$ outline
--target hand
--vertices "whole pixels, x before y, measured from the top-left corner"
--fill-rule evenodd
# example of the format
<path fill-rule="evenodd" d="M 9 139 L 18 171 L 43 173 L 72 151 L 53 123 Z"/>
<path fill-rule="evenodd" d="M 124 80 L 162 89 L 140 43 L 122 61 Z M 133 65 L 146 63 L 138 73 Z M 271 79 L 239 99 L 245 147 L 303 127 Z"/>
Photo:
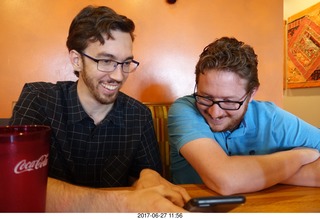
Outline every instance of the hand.
<path fill-rule="evenodd" d="M 303 165 L 316 161 L 320 156 L 318 149 L 316 149 L 305 147 L 297 147 L 291 150 L 296 150 L 301 154 Z"/>
<path fill-rule="evenodd" d="M 120 191 L 121 195 L 119 197 L 123 196 L 123 200 L 119 199 L 120 206 L 119 212 L 188 212 L 182 208 L 176 205 L 169 200 L 169 197 L 177 197 L 176 191 L 169 189 L 165 185 L 152 186 L 154 187 L 146 188 L 142 189 L 142 188 L 131 191 Z"/>
<path fill-rule="evenodd" d="M 161 185 L 165 187 L 162 189 L 170 190 L 173 192 L 168 192 L 166 198 L 168 199 L 175 204 L 181 207 L 191 198 L 185 189 L 177 185 L 172 184 L 155 171 L 150 169 L 143 169 L 140 174 L 140 178 L 136 181 L 135 185 L 134 185 L 137 190 L 142 189 L 149 188 Z"/>
<path fill-rule="evenodd" d="M 46 211 L 49 212 L 185 212 L 185 210 L 171 201 L 176 199 L 172 197 L 180 197 L 180 194 L 173 190 L 163 185 L 154 186 L 149 188 L 142 188 L 138 189 L 128 188 L 128 190 L 124 190 L 121 188 L 110 188 L 100 189 L 77 186 L 55 179 L 49 177 L 48 180 L 47 192 Z"/>
<path fill-rule="evenodd" d="M 287 179 L 282 182 L 283 184 L 287 184 L 303 186 L 320 187 L 320 159 L 319 157 L 316 161 L 309 163 L 301 167 L 294 175 Z"/>

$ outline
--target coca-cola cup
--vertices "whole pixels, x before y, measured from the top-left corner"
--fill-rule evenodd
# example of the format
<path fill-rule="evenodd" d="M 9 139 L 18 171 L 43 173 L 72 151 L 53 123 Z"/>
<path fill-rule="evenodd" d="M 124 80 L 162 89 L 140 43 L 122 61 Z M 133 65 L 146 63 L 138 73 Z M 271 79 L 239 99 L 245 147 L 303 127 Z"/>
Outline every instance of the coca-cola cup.
<path fill-rule="evenodd" d="M 48 170 L 48 163 L 50 143 L 50 134 L 51 130 L 49 126 L 33 125 L 23 125 L 19 126 L 5 126 L 0 127 L 0 212 L 45 212 L 46 200 L 46 194 Z"/>

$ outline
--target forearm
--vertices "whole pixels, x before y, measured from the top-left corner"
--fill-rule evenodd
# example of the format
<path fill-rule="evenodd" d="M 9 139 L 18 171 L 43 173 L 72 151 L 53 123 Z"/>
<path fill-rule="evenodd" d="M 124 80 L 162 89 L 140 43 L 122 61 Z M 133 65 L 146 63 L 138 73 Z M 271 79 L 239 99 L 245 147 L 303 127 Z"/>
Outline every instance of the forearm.
<path fill-rule="evenodd" d="M 47 195 L 46 211 L 49 212 L 118 212 L 122 210 L 118 208 L 120 207 L 121 191 L 107 191 L 85 187 L 75 186 L 52 178 L 48 178 Z M 124 202 L 122 202 L 123 207 Z"/>
<path fill-rule="evenodd" d="M 128 190 L 118 189 L 98 189 L 76 186 L 57 180 L 50 178 L 48 180 L 46 212 L 51 212 L 183 212 L 182 206 L 190 197 L 186 195 L 188 197 L 183 197 L 180 190 L 177 191 L 175 188 L 170 188 L 165 185 L 158 185 L 147 188 L 135 189 L 131 186 Z M 185 202 L 183 198 L 187 198 Z"/>
<path fill-rule="evenodd" d="M 268 155 L 256 156 L 240 156 L 228 157 L 228 165 L 220 175 L 215 176 L 215 181 L 208 184 L 213 188 L 216 187 L 216 191 L 222 194 L 228 194 L 250 192 L 257 191 L 271 186 L 284 181 L 295 174 L 302 166 L 317 159 L 317 155 L 312 150 L 304 149 L 299 150 L 283 151 Z"/>

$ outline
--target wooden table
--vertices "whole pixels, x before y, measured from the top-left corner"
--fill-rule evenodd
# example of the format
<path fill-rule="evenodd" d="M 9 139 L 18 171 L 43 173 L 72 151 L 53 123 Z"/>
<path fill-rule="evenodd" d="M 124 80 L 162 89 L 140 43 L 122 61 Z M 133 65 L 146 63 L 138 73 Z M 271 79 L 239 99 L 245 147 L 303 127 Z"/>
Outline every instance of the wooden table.
<path fill-rule="evenodd" d="M 262 213 L 267 212 L 272 212 L 276 213 L 281 212 L 285 212 L 289 213 L 294 212 L 320 212 L 320 188 L 305 187 L 284 185 L 276 185 L 267 189 L 257 192 L 243 194 L 246 198 L 246 203 L 235 208 L 230 212 L 258 212 Z M 219 194 L 212 191 L 203 185 L 189 184 L 181 185 L 187 190 L 191 197 L 204 196 L 214 196 Z"/>

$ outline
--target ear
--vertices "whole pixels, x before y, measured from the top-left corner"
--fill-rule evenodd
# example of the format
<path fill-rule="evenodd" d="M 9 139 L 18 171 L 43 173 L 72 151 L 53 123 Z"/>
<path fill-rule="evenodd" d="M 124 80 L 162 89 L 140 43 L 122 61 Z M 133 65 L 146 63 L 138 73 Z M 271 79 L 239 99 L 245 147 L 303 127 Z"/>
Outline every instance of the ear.
<path fill-rule="evenodd" d="M 252 89 L 254 90 L 251 91 L 251 93 L 249 102 L 251 102 L 254 98 L 259 88 L 260 87 L 256 87 Z"/>
<path fill-rule="evenodd" d="M 74 70 L 79 72 L 82 71 L 83 64 L 82 61 L 81 55 L 75 50 L 71 50 L 69 53 L 69 58 L 74 69 Z"/>

